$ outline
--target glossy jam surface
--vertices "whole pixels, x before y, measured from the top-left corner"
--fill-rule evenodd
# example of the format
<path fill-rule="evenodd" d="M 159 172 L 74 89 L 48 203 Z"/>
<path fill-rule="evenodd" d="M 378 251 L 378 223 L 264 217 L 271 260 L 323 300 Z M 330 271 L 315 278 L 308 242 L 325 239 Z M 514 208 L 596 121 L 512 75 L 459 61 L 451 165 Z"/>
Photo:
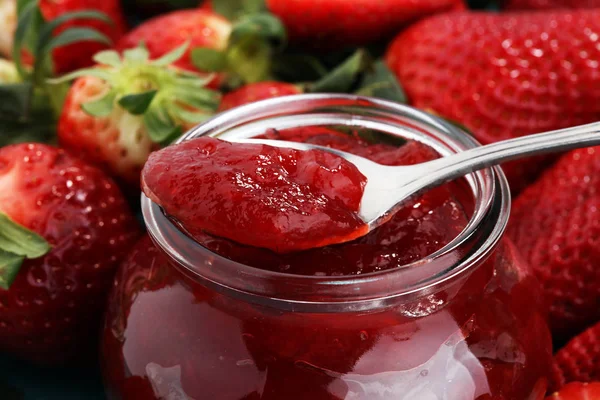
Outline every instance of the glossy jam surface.
<path fill-rule="evenodd" d="M 551 361 L 551 343 L 537 283 L 509 241 L 502 240 L 492 254 L 461 277 L 435 289 L 368 309 L 353 307 L 337 312 L 288 310 L 259 301 L 251 302 L 226 289 L 217 289 L 168 262 L 165 254 L 145 238 L 138 244 L 118 274 L 109 305 L 102 346 L 104 375 L 110 399 L 141 400 L 187 399 L 250 400 L 543 400 Z M 240 244 L 204 233 L 195 233 L 194 238 L 221 257 L 211 255 L 197 263 L 217 270 L 233 260 L 264 269 L 301 275 L 353 275 L 391 269 L 423 258 L 444 246 L 462 231 L 472 210 L 467 190 L 459 184 L 443 186 L 408 204 L 390 222 L 362 238 L 345 244 L 284 254 Z M 371 144 L 369 137 L 351 136 L 323 128 L 267 132 L 267 137 L 312 142 L 353 152 L 386 164 L 412 164 L 438 157 L 434 151 L 416 142 L 396 144 Z M 263 283 L 283 299 L 289 295 L 284 276 Z M 393 286 L 386 271 L 380 276 L 381 284 Z"/>
<path fill-rule="evenodd" d="M 193 236 L 205 232 L 251 246 L 270 249 L 277 252 L 287 252 L 323 246 L 333 243 L 347 241 L 363 235 L 368 228 L 358 215 L 366 179 L 353 164 L 334 154 L 319 150 L 302 151 L 259 144 L 232 143 L 208 137 L 201 137 L 165 148 L 151 155 L 142 172 L 144 192 L 182 225 Z"/>
<path fill-rule="evenodd" d="M 539 303 L 540 295 L 537 283 L 508 242 L 503 243 L 492 256 L 466 279 L 441 291 L 424 295 L 411 301 L 369 312 L 317 313 L 288 312 L 245 302 L 214 291 L 180 274 L 146 238 L 138 244 L 118 275 L 109 306 L 102 347 L 104 377 L 110 399 L 137 400 L 191 399 L 250 400 L 542 400 L 546 389 L 546 378 L 551 362 L 550 335 Z"/>

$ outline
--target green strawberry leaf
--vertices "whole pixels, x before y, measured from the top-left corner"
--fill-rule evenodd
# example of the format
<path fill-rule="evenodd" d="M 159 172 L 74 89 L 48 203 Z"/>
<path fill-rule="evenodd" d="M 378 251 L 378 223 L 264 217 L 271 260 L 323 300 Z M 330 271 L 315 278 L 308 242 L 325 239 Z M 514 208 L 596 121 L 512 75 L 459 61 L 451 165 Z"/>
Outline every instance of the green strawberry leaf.
<path fill-rule="evenodd" d="M 223 52 L 214 49 L 206 48 L 194 48 L 191 53 L 191 58 L 193 65 L 201 71 L 212 72 L 217 72 L 224 71 L 227 67 L 227 55 Z"/>
<path fill-rule="evenodd" d="M 379 60 L 374 64 L 372 69 L 366 73 L 359 89 L 355 94 L 380 98 L 401 103 L 407 103 L 406 95 L 395 76 L 389 69 L 383 60 Z"/>
<path fill-rule="evenodd" d="M 122 96 L 118 101 L 118 104 L 126 110 L 133 115 L 140 115 L 146 112 L 152 101 L 158 92 L 157 90 L 152 90 L 144 92 Z"/>
<path fill-rule="evenodd" d="M 116 98 L 116 93 L 112 90 L 101 98 L 97 100 L 81 104 L 82 109 L 88 114 L 97 117 L 104 117 L 110 115 L 114 107 L 114 102 Z"/>
<path fill-rule="evenodd" d="M 16 6 L 17 14 L 18 16 L 22 14 L 24 9 L 30 5 L 32 3 L 37 3 L 37 0 L 17 0 L 16 2 Z"/>
<path fill-rule="evenodd" d="M 120 56 L 118 52 L 114 50 L 104 50 L 106 51 L 101 51 L 97 53 L 93 56 L 93 59 L 96 63 L 106 65 L 114 68 L 118 68 L 122 65 Z"/>
<path fill-rule="evenodd" d="M 46 80 L 48 83 L 53 85 L 68 82 L 77 78 L 87 76 L 92 76 L 103 80 L 109 82 L 112 80 L 112 74 L 105 69 L 97 68 L 85 68 L 69 73 L 57 78 L 51 78 Z"/>
<path fill-rule="evenodd" d="M 248 37 L 240 41 L 234 46 L 228 49 L 227 62 L 230 70 L 244 82 L 248 83 L 252 83 L 269 80 L 271 72 L 271 60 L 272 52 L 270 46 L 265 42 Z"/>
<path fill-rule="evenodd" d="M 42 25 L 38 34 L 37 47 L 36 45 L 35 57 L 39 57 L 42 53 L 50 41 L 54 30 L 64 23 L 70 21 L 80 19 L 91 19 L 105 22 L 109 24 L 114 24 L 111 18 L 107 14 L 94 10 L 82 10 L 80 11 L 70 12 L 59 16 Z"/>
<path fill-rule="evenodd" d="M 179 46 L 170 52 L 157 59 L 152 61 L 152 64 L 156 66 L 167 66 L 173 63 L 183 57 L 189 46 L 190 42 L 186 41 L 185 43 Z"/>
<path fill-rule="evenodd" d="M 310 55 L 297 53 L 288 54 L 284 53 L 279 55 L 273 60 L 272 69 L 273 74 L 277 77 L 277 80 L 282 80 L 288 82 L 305 82 L 314 81 L 323 78 L 328 72 L 327 68 L 325 67 L 317 57 Z"/>
<path fill-rule="evenodd" d="M 150 108 L 143 116 L 145 125 L 152 141 L 156 143 L 163 143 L 177 134 L 177 137 L 183 133 L 181 127 L 175 124 L 172 119 L 164 110 L 157 106 Z"/>
<path fill-rule="evenodd" d="M 350 92 L 353 87 L 357 84 L 359 79 L 362 75 L 369 67 L 372 61 L 368 52 L 362 48 L 357 51 L 323 78 L 316 82 L 307 86 L 305 91 L 314 92 L 328 92 L 345 93 Z"/>
<path fill-rule="evenodd" d="M 235 24 L 229 38 L 229 46 L 234 46 L 240 41 L 246 38 L 251 37 L 255 40 L 263 41 L 267 43 L 274 49 L 281 49 L 285 46 L 287 39 L 287 33 L 285 27 L 279 18 L 269 13 L 256 13 L 243 18 Z"/>
<path fill-rule="evenodd" d="M 22 256 L 29 258 L 37 258 L 43 256 L 52 248 L 45 239 L 36 233 L 15 222 L 3 212 L 0 212 L 0 249 Z"/>
<path fill-rule="evenodd" d="M 220 102 L 220 97 L 219 93 L 214 91 L 203 88 L 199 88 L 194 90 L 188 90 L 184 85 L 176 89 L 175 95 L 178 101 L 195 108 L 210 111 L 216 111 Z"/>
<path fill-rule="evenodd" d="M 204 112 L 195 112 L 187 110 L 180 106 L 176 106 L 172 108 L 172 113 L 179 119 L 187 122 L 196 124 L 204 122 L 208 119 L 212 117 L 212 114 Z"/>
<path fill-rule="evenodd" d="M 149 61 L 150 55 L 148 50 L 144 44 L 140 43 L 137 47 L 125 50 L 124 50 L 123 54 L 123 58 L 127 61 L 132 62 L 143 64 Z"/>
<path fill-rule="evenodd" d="M 25 258 L 37 258 L 46 254 L 52 248 L 45 239 L 34 232 L 16 223 L 5 214 L 0 211 L 0 288 L 7 290 L 13 282 L 20 267 Z"/>
<path fill-rule="evenodd" d="M 228 46 L 226 50 L 227 62 L 227 70 L 232 73 L 229 75 L 244 83 L 252 83 L 272 79 L 271 72 L 275 52 L 280 52 L 285 46 L 287 40 L 285 27 L 278 18 L 268 13 L 255 13 L 242 18 L 233 28 L 229 38 Z"/>
<path fill-rule="evenodd" d="M 44 55 L 48 54 L 51 51 L 58 47 L 65 46 L 76 42 L 85 41 L 92 41 L 110 45 L 112 42 L 110 38 L 96 30 L 89 28 L 83 28 L 75 27 L 66 30 L 54 37 L 41 49 L 40 53 Z"/>
<path fill-rule="evenodd" d="M 16 278 L 16 277 L 25 258 L 24 256 L 20 256 L 0 249 L 0 289 L 8 290 Z"/>
<path fill-rule="evenodd" d="M 33 42 L 38 40 L 34 31 L 40 27 L 43 22 L 43 18 L 37 6 L 36 2 L 29 2 L 22 5 L 18 17 L 16 29 L 13 38 L 12 58 L 19 73 L 24 78 L 30 76 L 22 62 L 22 50 L 25 48 L 35 48 Z"/>
<path fill-rule="evenodd" d="M 243 16 L 255 13 L 266 11 L 266 8 L 264 0 L 218 0 L 216 1 L 212 1 L 212 7 L 215 12 L 231 20 L 235 20 Z"/>

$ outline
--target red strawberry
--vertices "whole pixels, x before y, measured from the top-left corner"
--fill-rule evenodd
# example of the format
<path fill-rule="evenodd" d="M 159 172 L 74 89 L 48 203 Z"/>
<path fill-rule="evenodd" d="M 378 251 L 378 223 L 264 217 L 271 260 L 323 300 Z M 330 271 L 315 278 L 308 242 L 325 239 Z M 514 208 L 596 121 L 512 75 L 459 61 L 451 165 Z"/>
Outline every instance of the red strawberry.
<path fill-rule="evenodd" d="M 600 9 L 584 11 L 528 12 L 517 14 L 507 14 L 466 12 L 437 16 L 418 23 L 397 37 L 388 50 L 387 63 L 400 80 L 412 104 L 422 109 L 430 109 L 443 116 L 464 124 L 483 143 L 591 122 L 600 119 L 600 53 L 597 47 L 596 32 L 600 32 Z M 514 187 L 519 188 L 534 177 L 544 163 L 528 162 L 508 164 L 505 170 Z"/>
<path fill-rule="evenodd" d="M 101 315 L 117 264 L 135 241 L 138 233 L 137 225 L 116 185 L 99 170 L 56 148 L 40 144 L 22 144 L 0 148 L 0 218 L 0 230 L 3 252 L 0 267 L 0 282 L 5 289 L 0 288 L 0 350 L 43 364 L 63 363 L 95 354 L 97 332 L 102 320 Z M 18 252 L 12 247 L 6 247 L 6 237 L 22 246 L 49 244 L 44 250 L 35 254 Z M 31 231 L 24 236 L 13 232 L 26 229 Z M 15 273 L 16 277 L 10 286 Z"/>
<path fill-rule="evenodd" d="M 596 8 L 600 7 L 600 0 L 505 0 L 504 8 L 511 9 L 537 9 L 541 10 L 545 9 L 568 8 Z"/>
<path fill-rule="evenodd" d="M 586 383 L 574 382 L 566 386 L 558 392 L 557 392 L 546 398 L 546 400 L 596 400 L 600 399 L 600 382 L 589 383 L 591 384 Z"/>
<path fill-rule="evenodd" d="M 92 28 L 104 34 L 114 41 L 118 40 L 126 32 L 127 28 L 119 0 L 105 0 L 101 1 L 93 0 L 39 0 L 39 6 L 41 13 L 46 21 L 52 21 L 58 17 L 75 11 L 86 10 L 93 10 L 101 12 L 111 18 L 114 24 L 112 25 L 102 21 L 87 19 L 82 19 L 65 23 L 55 30 L 53 34 L 57 35 L 69 28 L 78 27 Z M 107 45 L 86 41 L 56 48 L 53 52 L 52 58 L 55 73 L 63 73 L 88 66 L 93 65 L 92 56 L 99 51 L 105 49 Z M 4 19 L 0 36 L 0 54 L 10 57 L 12 46 L 12 36 L 16 27 L 16 0 L 5 0 L 0 5 L 0 20 Z"/>
<path fill-rule="evenodd" d="M 600 323 L 597 324 L 575 337 L 565 346 L 554 355 L 553 387 L 559 388 L 570 382 L 580 381 L 585 382 L 600 381 Z"/>
<path fill-rule="evenodd" d="M 222 111 L 253 102 L 281 96 L 297 94 L 302 93 L 302 89 L 298 86 L 291 84 L 281 82 L 267 81 L 246 85 L 223 96 L 219 107 L 219 111 Z"/>
<path fill-rule="evenodd" d="M 464 4 L 462 0 L 384 0 L 380 1 L 364 0 L 324 0 L 320 1 L 312 0 L 266 0 L 267 8 L 282 20 L 287 29 L 290 41 L 294 44 L 312 48 L 324 48 L 329 49 L 341 46 L 360 46 L 379 40 L 387 38 L 396 33 L 407 23 L 431 14 L 456 9 L 464 9 Z"/>
<path fill-rule="evenodd" d="M 598 304 L 600 297 L 600 216 L 600 148 L 588 148 L 567 153 L 535 183 L 524 191 L 514 202 L 511 222 L 508 233 L 541 282 L 550 307 L 550 321 L 555 339 L 565 339 L 600 319 Z"/>
<path fill-rule="evenodd" d="M 227 43 L 231 30 L 231 23 L 224 18 L 207 10 L 194 9 L 177 11 L 156 17 L 143 23 L 123 37 L 116 45 L 116 49 L 120 51 L 136 47 L 142 43 L 147 47 L 152 58 L 159 57 L 170 52 L 177 47 L 189 41 L 191 48 L 202 47 L 223 50 L 227 47 Z M 197 71 L 190 59 L 189 50 L 175 65 L 193 71 Z"/>
<path fill-rule="evenodd" d="M 102 65 L 95 69 L 83 70 L 67 76 L 62 79 L 79 77 L 69 91 L 58 125 L 59 144 L 94 163 L 102 166 L 113 175 L 135 187 L 139 186 L 139 173 L 150 152 L 162 144 L 168 143 L 186 130 L 209 117 L 217 107 L 219 99 L 218 94 L 203 87 L 207 80 L 193 74 L 168 65 L 178 59 L 186 50 L 185 44 L 157 60 L 149 61 L 147 49 L 141 48 L 125 51 L 122 60 L 115 51 L 99 53 L 96 58 Z"/>

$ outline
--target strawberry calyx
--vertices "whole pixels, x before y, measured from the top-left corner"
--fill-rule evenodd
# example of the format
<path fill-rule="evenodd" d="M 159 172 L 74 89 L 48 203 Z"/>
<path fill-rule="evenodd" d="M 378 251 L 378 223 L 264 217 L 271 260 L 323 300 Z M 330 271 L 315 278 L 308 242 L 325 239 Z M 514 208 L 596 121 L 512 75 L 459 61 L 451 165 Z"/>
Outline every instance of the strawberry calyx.
<path fill-rule="evenodd" d="M 109 88 L 101 98 L 82 104 L 82 109 L 91 116 L 104 117 L 110 115 L 115 107 L 120 107 L 132 115 L 140 116 L 151 140 L 156 143 L 165 144 L 182 134 L 185 127 L 202 122 L 211 117 L 217 109 L 220 99 L 219 93 L 206 88 L 206 84 L 212 80 L 212 76 L 200 75 L 177 68 L 171 65 L 183 56 L 189 44 L 185 43 L 164 56 L 150 61 L 148 50 L 143 45 L 124 51 L 122 55 L 115 51 L 108 50 L 97 53 L 94 58 L 98 66 L 73 72 L 57 79 L 49 80 L 54 84 L 59 84 L 76 78 L 89 76 L 97 78 L 107 83 Z"/>
<path fill-rule="evenodd" d="M 191 59 L 193 63 L 199 70 L 211 72 L 225 72 L 228 76 L 227 86 L 231 88 L 245 84 L 258 82 L 273 79 L 272 72 L 275 56 L 283 50 L 287 43 L 287 33 L 285 27 L 279 18 L 267 11 L 263 1 L 256 1 L 234 2 L 236 3 L 226 1 L 216 7 L 215 11 L 235 21 L 228 39 L 227 47 L 223 51 L 206 48 L 196 48 L 191 50 Z"/>
<path fill-rule="evenodd" d="M 15 279 L 24 260 L 38 258 L 46 254 L 52 248 L 49 244 L 43 237 L 15 222 L 3 212 L 0 212 L 0 289 L 8 290 Z"/>

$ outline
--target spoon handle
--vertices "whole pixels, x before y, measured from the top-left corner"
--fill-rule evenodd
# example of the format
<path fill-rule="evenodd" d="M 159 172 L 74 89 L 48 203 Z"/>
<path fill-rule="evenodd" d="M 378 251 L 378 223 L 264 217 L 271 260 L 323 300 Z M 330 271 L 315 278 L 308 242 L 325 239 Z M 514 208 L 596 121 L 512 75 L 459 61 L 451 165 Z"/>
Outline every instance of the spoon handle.
<path fill-rule="evenodd" d="M 468 173 L 499 164 L 506 161 L 522 158 L 528 156 L 561 151 L 591 146 L 600 145 L 600 122 L 532 135 L 517 138 L 499 142 L 476 148 L 422 164 L 428 172 L 431 183 L 452 180 Z"/>

